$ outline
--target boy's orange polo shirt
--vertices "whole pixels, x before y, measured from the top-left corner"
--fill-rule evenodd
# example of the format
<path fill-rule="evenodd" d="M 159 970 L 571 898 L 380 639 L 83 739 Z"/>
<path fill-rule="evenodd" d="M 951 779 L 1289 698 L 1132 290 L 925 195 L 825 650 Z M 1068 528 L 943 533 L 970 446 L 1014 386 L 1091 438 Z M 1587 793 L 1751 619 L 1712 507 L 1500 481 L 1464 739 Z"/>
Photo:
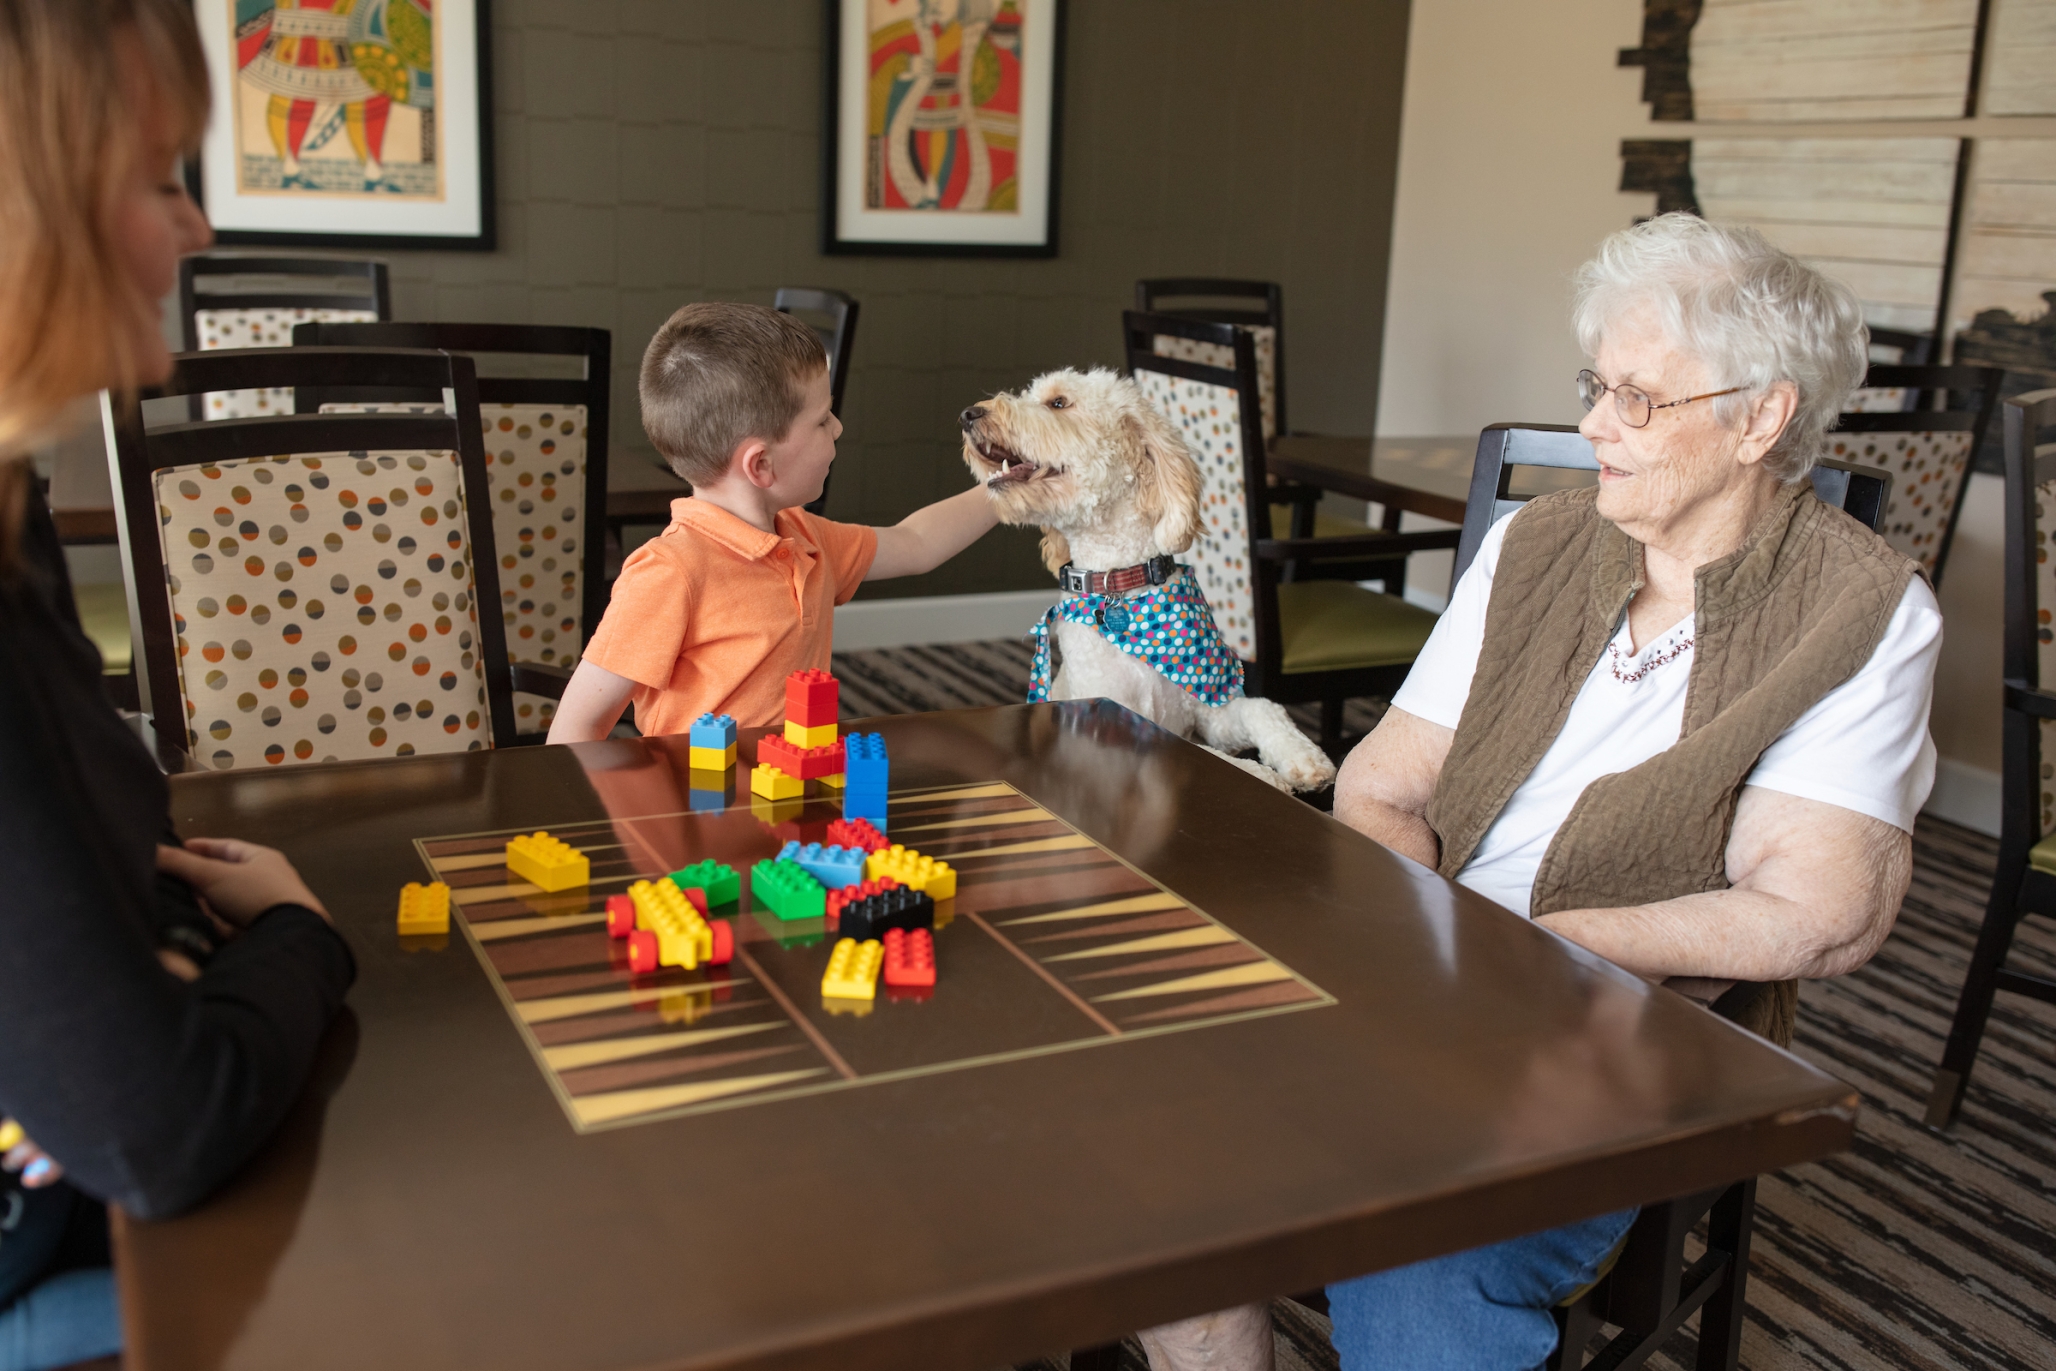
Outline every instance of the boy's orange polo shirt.
<path fill-rule="evenodd" d="M 702 712 L 731 715 L 742 727 L 773 725 L 784 717 L 786 676 L 797 670 L 829 668 L 834 607 L 850 600 L 874 560 L 878 535 L 868 526 L 831 522 L 794 507 L 777 513 L 774 532 L 762 531 L 717 506 L 688 497 L 672 501 L 671 525 L 626 558 L 602 622 L 584 650 L 583 659 L 636 683 L 633 695 L 636 727 L 646 735 L 684 733 Z"/>

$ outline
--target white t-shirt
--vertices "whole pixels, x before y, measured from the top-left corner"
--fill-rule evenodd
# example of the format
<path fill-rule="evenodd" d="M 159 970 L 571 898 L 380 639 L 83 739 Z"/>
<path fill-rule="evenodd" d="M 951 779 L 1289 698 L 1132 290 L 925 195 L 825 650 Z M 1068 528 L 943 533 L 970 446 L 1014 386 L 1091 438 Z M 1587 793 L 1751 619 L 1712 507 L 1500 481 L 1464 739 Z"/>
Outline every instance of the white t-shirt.
<path fill-rule="evenodd" d="M 1927 727 L 1942 626 L 1939 606 L 1925 580 L 1914 576 L 1868 664 L 1810 708 L 1767 749 L 1745 783 L 1854 810 L 1910 832 L 1934 782 L 1935 752 Z M 1690 677 L 1696 616 L 1690 616 L 1634 653 L 1624 617 L 1621 629 L 1587 677 L 1551 747 L 1507 803 L 1456 880 L 1525 916 L 1536 871 L 1561 823 L 1590 782 L 1634 767 L 1678 742 Z M 1454 730 L 1467 699 L 1482 643 L 1491 584 L 1511 513 L 1493 525 L 1393 703 L 1410 714 Z"/>

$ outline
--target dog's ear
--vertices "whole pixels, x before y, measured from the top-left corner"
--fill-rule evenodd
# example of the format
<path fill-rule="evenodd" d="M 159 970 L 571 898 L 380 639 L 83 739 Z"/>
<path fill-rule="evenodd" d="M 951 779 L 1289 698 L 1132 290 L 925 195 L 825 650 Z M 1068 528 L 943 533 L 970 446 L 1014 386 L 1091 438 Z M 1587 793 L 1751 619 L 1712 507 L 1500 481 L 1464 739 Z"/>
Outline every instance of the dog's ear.
<path fill-rule="evenodd" d="M 1139 396 L 1123 420 L 1131 429 L 1132 450 L 1137 454 L 1138 508 L 1153 524 L 1152 539 L 1166 553 L 1179 553 L 1189 548 L 1198 534 L 1202 476 L 1181 436 L 1167 418 Z"/>
<path fill-rule="evenodd" d="M 1069 544 L 1064 534 L 1052 527 L 1042 526 L 1041 555 L 1047 569 L 1054 575 L 1060 572 L 1063 566 L 1071 560 Z"/>

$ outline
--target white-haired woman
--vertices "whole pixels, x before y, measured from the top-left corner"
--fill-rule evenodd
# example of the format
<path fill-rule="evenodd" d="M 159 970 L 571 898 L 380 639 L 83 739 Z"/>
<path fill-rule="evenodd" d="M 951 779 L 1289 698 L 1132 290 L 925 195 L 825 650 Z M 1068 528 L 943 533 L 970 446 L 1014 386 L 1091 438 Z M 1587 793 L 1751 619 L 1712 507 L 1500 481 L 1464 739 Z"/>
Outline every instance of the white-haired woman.
<path fill-rule="evenodd" d="M 1779 1042 L 1789 1041 L 1797 978 L 1836 976 L 1860 967 L 1887 937 L 1910 876 L 1911 828 L 1934 778 L 1927 720 L 1942 620 L 1916 565 L 1814 494 L 1806 478 L 1865 363 L 1866 334 L 1852 293 L 1746 230 L 1672 213 L 1612 236 L 1577 276 L 1576 329 L 1593 368 L 1577 377 L 1601 477 L 1597 488 L 1539 497 L 1494 525 L 1389 712 L 1340 770 L 1335 813 L 1357 829 L 1642 976 L 1708 995 L 1737 980 L 1770 983 L 1745 1023 Z M 1635 1215 L 1630 1211 L 1330 1286 L 1336 1344 L 1348 1371 L 1534 1368 L 1555 1348 L 1552 1306 L 1594 1278 Z M 1268 1322 L 1234 1311 L 1146 1335 L 1213 1353 L 1212 1366 L 1268 1367 Z"/>

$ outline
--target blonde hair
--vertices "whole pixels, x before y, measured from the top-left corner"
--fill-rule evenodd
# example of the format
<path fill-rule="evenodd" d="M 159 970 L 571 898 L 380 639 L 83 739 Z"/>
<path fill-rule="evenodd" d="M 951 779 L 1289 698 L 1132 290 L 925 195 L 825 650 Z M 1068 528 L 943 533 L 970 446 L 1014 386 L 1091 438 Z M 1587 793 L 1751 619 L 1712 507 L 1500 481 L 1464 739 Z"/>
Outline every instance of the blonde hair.
<path fill-rule="evenodd" d="M 653 445 L 681 478 L 698 486 L 721 478 L 737 445 L 752 437 L 775 442 L 784 438 L 799 415 L 804 398 L 801 385 L 828 367 L 825 349 L 814 331 L 791 317 L 760 305 L 706 302 L 680 307 L 655 334 L 644 355 L 639 384 L 643 425 Z"/>
<path fill-rule="evenodd" d="M 73 399 L 102 388 L 133 391 L 139 367 L 134 341 L 157 302 L 143 298 L 122 260 L 111 222 L 115 200 L 145 149 L 146 120 L 183 150 L 196 147 L 210 108 L 207 73 L 192 10 L 183 0 L 0 0 L 0 567 L 12 567 L 30 475 L 22 456 Z"/>

